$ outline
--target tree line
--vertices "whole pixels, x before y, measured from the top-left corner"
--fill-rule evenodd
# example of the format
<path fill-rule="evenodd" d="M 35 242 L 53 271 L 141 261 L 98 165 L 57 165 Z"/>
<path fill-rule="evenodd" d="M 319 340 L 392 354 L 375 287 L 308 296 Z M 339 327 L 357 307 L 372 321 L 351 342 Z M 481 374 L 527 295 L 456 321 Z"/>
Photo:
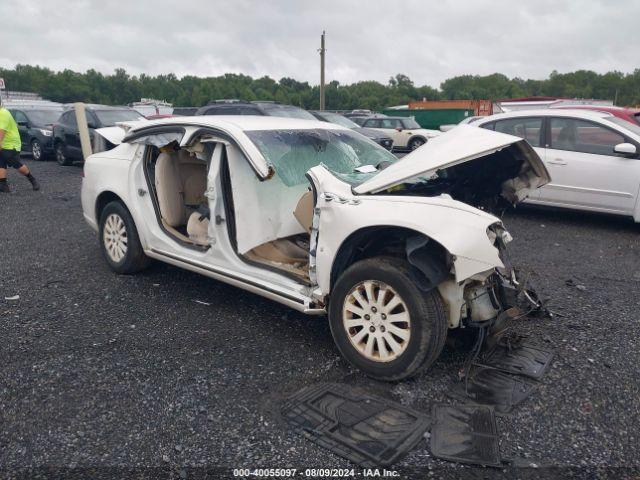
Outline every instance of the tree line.
<path fill-rule="evenodd" d="M 319 87 L 287 77 L 277 81 L 267 76 L 255 78 L 246 75 L 230 73 L 215 77 L 177 76 L 173 74 L 152 76 L 144 74 L 131 76 L 123 69 L 116 69 L 113 74 L 104 74 L 92 69 L 82 73 L 70 70 L 56 71 L 39 66 L 17 65 L 14 69 L 0 68 L 0 77 L 4 78 L 9 90 L 34 92 L 50 100 L 67 103 L 79 101 L 104 104 L 127 104 L 145 98 L 163 99 L 177 106 L 202 106 L 215 99 L 235 98 L 246 100 L 269 100 L 296 105 L 308 109 L 319 108 Z M 345 110 L 359 108 L 378 110 L 395 105 L 405 104 L 412 100 L 465 99 L 487 99 L 492 100 L 528 96 L 558 96 L 572 98 L 591 98 L 613 100 L 616 105 L 629 106 L 640 105 L 640 68 L 631 73 L 614 71 L 602 74 L 586 70 L 564 73 L 553 72 L 544 80 L 511 78 L 499 73 L 484 76 L 472 75 L 457 76 L 446 80 L 437 88 L 426 85 L 417 87 L 410 78 L 402 74 L 391 77 L 386 84 L 375 81 L 362 81 L 346 85 L 333 80 L 326 86 L 326 109 Z"/>

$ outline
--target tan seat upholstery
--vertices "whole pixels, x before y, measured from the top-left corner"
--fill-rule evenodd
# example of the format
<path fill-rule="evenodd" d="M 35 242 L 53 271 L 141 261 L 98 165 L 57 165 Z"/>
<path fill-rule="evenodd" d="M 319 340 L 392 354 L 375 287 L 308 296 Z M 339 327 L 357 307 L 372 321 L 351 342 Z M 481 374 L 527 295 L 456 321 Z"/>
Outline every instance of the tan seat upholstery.
<path fill-rule="evenodd" d="M 189 217 L 187 225 L 187 232 L 190 240 L 198 244 L 203 245 L 209 244 L 208 237 L 209 219 L 203 217 L 199 212 L 193 212 Z"/>
<path fill-rule="evenodd" d="M 179 170 L 182 184 L 182 189 L 184 196 L 184 203 L 187 205 L 197 205 L 206 202 L 205 192 L 207 187 L 207 174 L 206 163 L 191 155 L 185 150 L 178 151 Z"/>
<path fill-rule="evenodd" d="M 185 204 L 183 200 L 183 190 L 181 177 L 179 173 L 177 159 L 175 154 L 164 153 L 160 153 L 156 162 L 155 171 L 155 184 L 161 217 L 170 227 L 177 227 L 185 224 L 187 214 Z"/>
<path fill-rule="evenodd" d="M 308 192 L 304 193 L 298 202 L 296 207 L 293 213 L 296 219 L 305 230 L 309 233 L 311 232 L 313 219 L 313 211 L 314 207 L 313 202 L 313 195 L 311 191 L 306 191 Z"/>

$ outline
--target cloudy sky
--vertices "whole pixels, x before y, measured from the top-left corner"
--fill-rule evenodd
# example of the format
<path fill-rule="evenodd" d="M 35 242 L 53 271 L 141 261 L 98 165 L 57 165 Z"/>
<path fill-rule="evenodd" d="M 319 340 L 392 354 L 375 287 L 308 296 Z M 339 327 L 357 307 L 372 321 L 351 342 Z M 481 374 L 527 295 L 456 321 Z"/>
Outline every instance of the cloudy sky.
<path fill-rule="evenodd" d="M 319 37 L 323 28 L 327 33 L 327 78 L 345 83 L 370 79 L 384 82 L 397 73 L 405 73 L 418 85 L 438 86 L 443 79 L 460 74 L 487 74 L 498 72 L 525 78 L 545 78 L 554 69 L 560 72 L 587 69 L 603 72 L 614 70 L 629 72 L 640 67 L 638 25 L 640 0 L 531 0 L 527 2 L 508 0 L 358 0 L 228 0 L 131 0 L 127 1 L 81 0 L 21 0 L 0 2 L 0 66 L 9 68 L 18 63 L 43 65 L 56 70 L 67 68 L 82 71 L 93 68 L 108 74 L 119 66 L 135 73 L 213 76 L 229 72 L 248 74 L 255 77 L 267 75 L 277 79 L 286 76 L 313 83 L 319 83 Z"/>

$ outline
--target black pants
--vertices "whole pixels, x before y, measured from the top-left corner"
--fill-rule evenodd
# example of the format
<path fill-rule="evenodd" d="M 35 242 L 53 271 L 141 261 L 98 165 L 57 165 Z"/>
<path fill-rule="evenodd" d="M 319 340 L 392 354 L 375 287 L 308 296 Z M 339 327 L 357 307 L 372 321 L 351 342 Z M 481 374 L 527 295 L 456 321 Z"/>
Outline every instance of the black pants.
<path fill-rule="evenodd" d="M 0 169 L 5 169 L 9 166 L 19 170 L 23 165 L 20 161 L 20 152 L 16 150 L 8 150 L 2 149 L 0 152 Z"/>

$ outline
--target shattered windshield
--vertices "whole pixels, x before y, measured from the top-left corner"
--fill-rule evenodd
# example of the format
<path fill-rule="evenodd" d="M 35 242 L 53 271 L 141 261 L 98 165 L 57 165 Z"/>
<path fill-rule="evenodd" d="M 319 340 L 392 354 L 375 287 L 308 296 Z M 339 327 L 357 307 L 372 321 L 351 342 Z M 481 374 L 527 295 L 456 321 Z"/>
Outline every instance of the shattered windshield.
<path fill-rule="evenodd" d="M 396 161 L 396 157 L 377 144 L 357 133 L 347 130 L 305 129 L 301 130 L 277 130 L 247 131 L 246 133 L 281 179 L 285 185 L 292 186 L 308 182 L 304 174 L 311 168 L 322 164 L 336 176 L 353 185 L 360 184 L 375 175 L 381 169 Z"/>

